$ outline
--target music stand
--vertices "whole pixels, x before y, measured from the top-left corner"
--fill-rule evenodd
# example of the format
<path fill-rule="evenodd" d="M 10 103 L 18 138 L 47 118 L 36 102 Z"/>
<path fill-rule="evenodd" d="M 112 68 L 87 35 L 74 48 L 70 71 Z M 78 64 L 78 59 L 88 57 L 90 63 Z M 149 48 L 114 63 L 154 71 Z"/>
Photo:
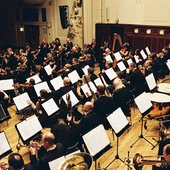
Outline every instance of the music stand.
<path fill-rule="evenodd" d="M 84 142 L 88 150 L 88 151 L 93 158 L 94 158 L 95 162 L 95 170 L 97 167 L 97 163 L 96 161 L 99 155 L 103 153 L 108 146 L 110 146 L 110 142 L 106 132 L 103 125 L 101 125 L 97 126 L 97 127 L 93 129 L 89 132 L 82 136 Z"/>
<path fill-rule="evenodd" d="M 56 92 L 58 89 L 59 89 L 64 86 L 62 77 L 60 76 L 59 76 L 55 78 L 51 80 L 50 81 L 50 82 Z"/>
<path fill-rule="evenodd" d="M 42 129 L 42 127 L 37 117 L 37 116 L 34 115 L 30 117 L 19 123 L 15 125 L 15 127 L 23 143 L 26 144 L 31 140 L 38 136 L 39 135 Z"/>
<path fill-rule="evenodd" d="M 121 108 L 116 109 L 112 114 L 110 114 L 107 118 L 107 119 L 115 133 L 117 138 L 116 152 L 115 159 L 110 162 L 104 169 L 106 169 L 116 160 L 120 160 L 123 164 L 124 162 L 119 156 L 118 147 L 119 149 L 119 138 L 130 125 L 128 121 Z"/>
<path fill-rule="evenodd" d="M 59 109 L 59 108 L 55 102 L 53 98 L 50 99 L 46 101 L 41 104 L 46 113 L 49 117 L 56 113 Z"/>
<path fill-rule="evenodd" d="M 36 84 L 42 82 L 42 81 L 38 75 L 36 74 L 26 79 L 27 83 L 28 81 L 29 83 L 30 79 L 34 79 L 35 83 Z"/>
<path fill-rule="evenodd" d="M 143 51 L 145 50 L 141 50 L 140 53 L 144 60 L 148 59 L 147 58 L 147 56 L 145 52 Z"/>
<path fill-rule="evenodd" d="M 8 140 L 6 135 L 4 131 L 0 132 L 1 147 L 0 148 L 0 158 L 2 158 L 2 157 L 7 155 L 12 151 L 11 148 L 11 147 Z"/>
<path fill-rule="evenodd" d="M 152 72 L 150 75 L 149 73 L 149 75 L 145 77 L 145 79 L 147 83 L 149 90 L 152 91 L 155 89 L 156 89 L 157 86 L 155 78 Z"/>
<path fill-rule="evenodd" d="M 5 80 L 0 80 L 0 90 L 6 91 L 10 90 L 14 90 L 14 85 L 13 87 L 14 83 L 14 80 L 12 79 L 7 79 Z"/>
<path fill-rule="evenodd" d="M 151 102 L 147 96 L 146 92 L 143 92 L 143 93 L 136 97 L 134 100 L 142 116 L 141 119 L 141 133 L 138 138 L 130 147 L 132 148 L 134 144 L 135 145 L 140 139 L 143 139 L 154 147 L 154 145 L 147 139 L 143 136 L 143 127 L 144 129 L 143 124 L 144 126 L 143 122 L 143 118 L 151 111 L 153 107 Z"/>
<path fill-rule="evenodd" d="M 0 106 L 0 123 L 4 121 L 5 121 L 10 118 L 10 115 L 6 113 L 1 103 Z M 8 121 L 7 124 L 8 126 Z"/>

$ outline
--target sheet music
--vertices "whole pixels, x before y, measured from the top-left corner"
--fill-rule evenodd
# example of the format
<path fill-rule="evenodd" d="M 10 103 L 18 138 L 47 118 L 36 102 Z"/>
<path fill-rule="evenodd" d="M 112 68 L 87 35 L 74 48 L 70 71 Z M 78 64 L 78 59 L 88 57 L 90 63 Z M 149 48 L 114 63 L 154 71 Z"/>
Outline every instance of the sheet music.
<path fill-rule="evenodd" d="M 44 82 L 34 85 L 34 88 L 38 97 L 40 97 L 40 91 L 43 89 L 47 90 L 47 92 L 50 92 L 51 91 L 47 83 L 48 82 Z"/>
<path fill-rule="evenodd" d="M 0 147 L 0 155 L 1 155 L 11 150 L 11 148 L 8 142 L 7 138 L 5 134 L 5 132 L 1 132 L 0 135 L 1 146 Z"/>
<path fill-rule="evenodd" d="M 83 84 L 81 87 L 81 88 L 83 92 L 87 98 L 91 96 L 92 94 L 87 84 Z"/>
<path fill-rule="evenodd" d="M 94 156 L 101 151 L 107 146 L 111 143 L 110 142 L 105 130 L 103 126 L 104 125 L 100 125 L 98 126 L 89 132 L 87 134 L 83 135 L 83 139 L 89 152 L 92 156 Z"/>
<path fill-rule="evenodd" d="M 106 61 L 109 62 L 113 63 L 113 61 L 110 55 L 107 55 L 105 58 Z"/>
<path fill-rule="evenodd" d="M 170 59 L 168 59 L 166 64 L 170 72 Z"/>
<path fill-rule="evenodd" d="M 136 64 L 139 63 L 140 59 L 139 61 L 139 56 L 135 55 L 134 56 L 134 57 Z"/>
<path fill-rule="evenodd" d="M 131 65 L 129 64 L 133 63 L 132 59 L 131 58 L 127 60 L 128 65 Z"/>
<path fill-rule="evenodd" d="M 0 103 L 0 121 L 8 117 L 2 105 Z"/>
<path fill-rule="evenodd" d="M 27 92 L 26 92 L 22 94 L 13 98 L 13 100 L 16 106 L 19 111 L 29 106 L 30 104 L 29 105 L 28 101 L 32 101 L 31 100 Z"/>
<path fill-rule="evenodd" d="M 77 151 L 70 153 L 66 155 L 65 154 L 65 158 L 68 158 L 75 154 L 81 153 L 80 149 L 79 151 L 78 149 Z"/>
<path fill-rule="evenodd" d="M 94 82 L 96 86 L 100 85 L 104 85 L 103 84 L 100 78 L 98 78 L 94 80 Z M 105 85 L 105 86 L 109 86 L 108 85 L 105 81 L 102 75 L 101 77 Z"/>
<path fill-rule="evenodd" d="M 49 162 L 48 165 L 49 163 L 50 170 L 58 170 L 60 165 L 62 164 L 60 163 L 62 163 L 66 160 L 64 156 L 61 157 Z"/>
<path fill-rule="evenodd" d="M 46 112 L 48 116 L 50 116 L 59 110 L 59 108 L 55 102 L 54 99 L 50 98 L 52 99 L 50 99 L 47 101 L 43 103 L 42 102 L 42 106 Z"/>
<path fill-rule="evenodd" d="M 109 79 L 112 80 L 117 77 L 117 75 L 115 71 L 111 68 L 110 68 L 106 70 L 105 71 L 105 72 Z"/>
<path fill-rule="evenodd" d="M 31 129 L 34 133 L 35 134 L 41 131 L 42 129 L 42 127 L 37 117 L 37 116 L 34 115 L 32 116 L 28 118 L 27 117 L 27 121 L 28 125 L 32 128 Z"/>
<path fill-rule="evenodd" d="M 72 84 L 76 83 L 80 78 L 76 70 L 72 71 L 72 72 L 68 74 L 68 76 Z"/>
<path fill-rule="evenodd" d="M 76 105 L 79 101 L 75 95 L 72 90 L 70 91 L 63 96 L 62 97 L 66 104 L 67 104 L 67 102 L 66 97 L 68 93 L 69 93 L 72 106 L 72 107 Z"/>
<path fill-rule="evenodd" d="M 112 128 L 116 134 L 118 133 L 129 124 L 129 123 L 121 108 L 119 108 L 116 110 L 111 114 L 107 117 L 107 119 L 109 122 Z"/>
<path fill-rule="evenodd" d="M 89 82 L 89 85 L 93 92 L 96 93 L 97 91 L 97 89 L 93 83 L 94 82 Z"/>
<path fill-rule="evenodd" d="M 50 65 L 48 65 L 44 67 L 45 71 L 46 71 L 47 75 L 51 75 L 52 73 L 52 69 Z"/>
<path fill-rule="evenodd" d="M 42 81 L 38 75 L 37 74 L 35 75 L 30 77 L 25 80 L 28 82 L 31 80 L 29 79 L 34 79 L 35 80 L 35 84 L 42 82 Z"/>
<path fill-rule="evenodd" d="M 62 77 L 60 76 L 59 76 L 51 80 L 50 81 L 50 82 L 55 90 L 57 90 L 64 86 Z"/>
<path fill-rule="evenodd" d="M 83 71 L 85 75 L 88 75 L 88 71 L 89 65 L 87 65 L 81 69 L 83 70 Z"/>
<path fill-rule="evenodd" d="M 117 65 L 121 72 L 122 71 L 126 70 L 126 68 L 122 60 L 121 62 L 117 63 Z"/>
<path fill-rule="evenodd" d="M 6 91 L 7 90 L 13 90 L 14 89 L 13 85 L 14 85 L 13 79 L 8 79 L 4 80 L 0 80 L 0 90 Z"/>
<path fill-rule="evenodd" d="M 157 87 L 156 81 L 152 72 L 151 74 L 145 77 L 147 84 L 150 90 L 154 90 L 152 89 L 156 88 L 156 85 Z"/>
<path fill-rule="evenodd" d="M 122 59 L 122 57 L 120 53 L 119 52 L 115 52 L 117 53 L 114 53 L 114 55 L 117 61 L 123 60 Z"/>
<path fill-rule="evenodd" d="M 148 46 L 144 49 L 146 50 L 148 57 L 151 53 Z"/>
<path fill-rule="evenodd" d="M 146 58 L 147 60 L 147 56 L 144 51 L 145 50 L 141 50 L 140 53 L 145 61 Z"/>
<path fill-rule="evenodd" d="M 17 124 L 16 126 L 23 140 L 25 141 L 34 136 L 34 135 L 42 130 L 42 127 L 37 117 L 35 116 L 30 116 L 32 117 L 28 118 L 25 120 Z"/>
<path fill-rule="evenodd" d="M 143 93 L 136 97 L 134 100 L 139 110 L 142 114 L 146 112 L 146 111 L 152 107 L 152 103 L 151 102 L 147 96 L 146 92 L 143 92 Z"/>

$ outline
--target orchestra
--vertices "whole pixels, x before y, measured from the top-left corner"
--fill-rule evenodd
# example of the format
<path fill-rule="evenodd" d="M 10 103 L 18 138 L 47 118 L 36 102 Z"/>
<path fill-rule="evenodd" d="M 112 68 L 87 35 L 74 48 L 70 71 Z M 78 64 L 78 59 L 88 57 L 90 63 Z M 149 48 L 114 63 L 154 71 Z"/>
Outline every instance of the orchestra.
<path fill-rule="evenodd" d="M 47 163 L 61 156 L 68 151 L 68 148 L 80 140 L 81 136 L 89 131 L 100 123 L 104 125 L 105 129 L 110 129 L 106 117 L 119 107 L 122 109 L 126 117 L 131 117 L 130 106 L 134 102 L 134 98 L 144 92 L 149 92 L 145 77 L 153 73 L 156 81 L 170 74 L 166 63 L 170 58 L 170 48 L 164 48 L 160 54 L 152 52 L 147 59 L 143 59 L 138 49 L 133 53 L 128 42 L 124 43 L 119 51 L 121 57 L 121 62 L 125 68 L 122 72 L 118 65 L 120 61 L 116 61 L 113 50 L 109 49 L 109 45 L 107 41 L 104 42 L 99 53 L 97 53 L 95 40 L 90 44 L 81 49 L 77 44 L 74 45 L 68 37 L 66 43 L 62 45 L 59 38 L 56 38 L 50 45 L 44 38 L 39 47 L 33 50 L 28 42 L 25 47 L 18 50 L 14 50 L 8 47 L 4 53 L 2 50 L 3 59 L 0 70 L 0 80 L 14 79 L 13 90 L 4 91 L 0 89 L 0 102 L 6 111 L 9 106 L 14 104 L 12 98 L 27 92 L 31 100 L 26 102 L 31 106 L 33 114 L 35 114 L 44 128 L 49 127 L 52 133 L 43 136 L 41 148 L 42 150 L 37 160 L 35 152 L 40 151 L 36 142 L 33 142 L 29 149 L 30 157 L 30 164 L 39 169 L 45 170 L 49 168 Z M 152 119 L 161 115 L 170 115 L 170 109 L 169 102 L 166 106 L 152 102 L 154 103 L 153 110 L 149 113 L 148 117 Z M 42 104 L 52 98 L 59 107 L 59 111 L 50 118 L 42 106 Z M 37 96 L 36 91 L 34 87 L 37 83 L 32 77 L 28 82 L 27 78 L 36 75 L 49 86 L 50 92 L 46 89 L 39 89 L 40 96 Z M 57 90 L 54 90 L 51 80 L 61 76 L 64 85 Z M 105 71 L 112 68 L 116 73 L 116 77 L 112 79 Z M 78 100 L 78 104 L 74 105 L 72 96 L 69 95 L 71 90 Z M 166 155 L 169 155 L 169 145 L 163 153 L 165 159 L 169 160 Z M 74 70 L 80 79 L 74 80 L 76 76 L 71 77 L 70 75 Z M 87 74 L 82 69 L 88 65 Z M 97 77 L 101 81 L 102 85 L 96 83 Z M 49 65 L 50 73 L 44 68 Z M 83 85 L 87 87 L 86 92 L 84 92 Z M 5 165 L 1 164 L 1 169 L 5 169 Z M 67 137 L 62 135 L 62 132 L 68 135 Z M 76 136 L 76 140 L 71 137 L 72 135 Z M 99 71 L 95 71 L 99 64 Z M 8 105 L 5 102 L 10 98 Z M 63 99 L 66 94 L 66 101 Z M 110 61 L 106 61 L 108 56 Z M 15 158 L 20 155 L 14 155 Z M 78 146 L 81 151 L 82 147 Z M 79 120 L 78 124 L 75 120 Z M 130 63 L 127 61 L 131 59 Z"/>

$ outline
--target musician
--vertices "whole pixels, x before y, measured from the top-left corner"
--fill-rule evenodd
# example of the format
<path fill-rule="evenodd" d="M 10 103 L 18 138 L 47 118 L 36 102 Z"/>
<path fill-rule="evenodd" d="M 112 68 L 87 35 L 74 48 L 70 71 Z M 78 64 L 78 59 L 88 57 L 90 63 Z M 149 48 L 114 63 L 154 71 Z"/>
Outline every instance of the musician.
<path fill-rule="evenodd" d="M 116 108 L 119 108 L 120 107 L 125 115 L 129 117 L 130 115 L 130 101 L 132 97 L 131 96 L 129 88 L 124 85 L 121 79 L 117 78 L 113 80 L 114 91 L 113 92 L 113 101 L 115 105 Z"/>
<path fill-rule="evenodd" d="M 126 80 L 129 81 L 130 81 L 130 89 L 133 93 L 134 96 L 138 96 L 139 95 L 143 92 L 145 91 L 146 83 L 145 79 L 143 75 L 139 69 L 137 68 L 135 63 L 131 63 L 129 67 L 129 70 L 127 70 Z"/>
<path fill-rule="evenodd" d="M 83 117 L 80 122 L 79 124 L 75 124 L 73 121 L 73 117 L 72 116 L 68 116 L 67 118 L 71 127 L 75 130 L 76 128 L 78 132 L 82 135 L 83 135 L 99 125 L 101 122 L 98 116 L 95 112 L 94 110 L 94 106 L 93 103 L 88 101 L 89 102 L 86 102 L 83 106 Z"/>
<path fill-rule="evenodd" d="M 157 76 L 155 71 L 152 66 L 152 61 L 150 60 L 146 60 L 144 64 L 145 72 L 145 76 L 147 76 L 151 74 L 152 72 L 153 74 L 155 79 L 157 80 Z"/>
<path fill-rule="evenodd" d="M 168 162 L 166 163 L 164 163 L 160 164 L 162 163 L 157 163 L 157 165 L 155 166 L 153 166 L 153 170 L 166 170 L 170 169 L 170 141 L 169 140 L 165 142 L 169 142 L 165 144 L 164 142 L 163 152 L 162 153 L 163 157 L 162 161 L 164 161 L 164 160 Z"/>
<path fill-rule="evenodd" d="M 64 44 L 64 47 L 66 47 L 66 51 L 68 52 L 71 51 L 72 47 L 73 47 L 73 43 L 71 42 L 70 38 L 66 38 L 66 44 Z"/>
<path fill-rule="evenodd" d="M 94 73 L 94 69 L 91 67 L 89 67 L 88 70 L 88 77 L 90 81 L 94 82 L 94 80 L 98 78 L 96 74 Z"/>
<path fill-rule="evenodd" d="M 64 149 L 62 144 L 60 143 L 54 143 L 55 141 L 55 137 L 52 133 L 48 132 L 49 133 L 44 134 L 42 138 L 42 143 L 39 147 L 39 144 L 36 142 L 32 142 L 30 149 L 29 147 L 30 155 L 31 164 L 34 165 L 37 170 L 50 170 L 48 163 L 64 155 Z M 38 159 L 36 158 L 36 154 L 38 154 Z"/>
<path fill-rule="evenodd" d="M 110 114 L 115 110 L 115 105 L 114 105 L 112 97 L 106 96 L 105 94 L 105 90 L 104 86 L 100 85 L 98 86 L 97 87 L 97 93 L 98 97 L 94 102 L 94 111 L 99 117 L 102 123 L 104 124 L 105 128 L 108 128 L 109 126 L 108 121 L 107 123 L 106 117 Z"/>
<path fill-rule="evenodd" d="M 55 137 L 55 143 L 62 143 L 65 151 L 67 152 L 69 148 L 73 146 L 77 143 L 78 143 L 78 136 L 76 132 L 75 133 L 74 129 L 71 129 L 71 127 L 67 125 L 67 124 L 63 119 L 59 119 L 57 123 L 51 127 L 51 133 L 53 133 Z"/>
<path fill-rule="evenodd" d="M 24 161 L 22 157 L 19 153 L 14 153 L 10 154 L 8 158 L 8 162 L 7 164 L 5 163 L 1 163 L 0 165 L 0 169 L 3 170 L 8 170 L 6 169 L 11 170 L 34 170 L 34 166 L 30 164 L 24 164 Z"/>
<path fill-rule="evenodd" d="M 128 42 L 124 43 L 121 50 L 120 49 L 120 53 L 123 59 L 124 58 L 125 58 L 129 56 L 130 50 L 130 46 Z"/>
<path fill-rule="evenodd" d="M 72 58 L 72 70 L 76 70 L 80 77 L 82 77 L 84 73 L 83 72 L 79 63 L 78 64 L 78 59 L 76 58 Z"/>

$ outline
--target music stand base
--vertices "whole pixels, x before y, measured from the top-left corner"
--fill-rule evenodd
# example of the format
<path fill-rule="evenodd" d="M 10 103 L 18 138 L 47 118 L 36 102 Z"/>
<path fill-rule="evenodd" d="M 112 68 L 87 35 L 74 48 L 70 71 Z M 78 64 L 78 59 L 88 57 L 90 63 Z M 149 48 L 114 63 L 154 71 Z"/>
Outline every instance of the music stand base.
<path fill-rule="evenodd" d="M 153 146 L 153 149 L 155 145 L 154 145 L 147 139 L 141 134 L 137 140 L 130 146 L 131 148 L 141 139 L 143 139 L 151 145 Z"/>
<path fill-rule="evenodd" d="M 159 140 L 154 139 L 156 138 L 151 138 L 157 142 L 153 147 L 152 150 L 157 146 L 159 145 L 161 141 Z"/>
<path fill-rule="evenodd" d="M 110 162 L 104 169 L 105 170 L 111 165 L 114 161 L 119 160 L 123 163 L 125 162 L 118 156 L 120 155 L 115 155 L 115 159 Z"/>

